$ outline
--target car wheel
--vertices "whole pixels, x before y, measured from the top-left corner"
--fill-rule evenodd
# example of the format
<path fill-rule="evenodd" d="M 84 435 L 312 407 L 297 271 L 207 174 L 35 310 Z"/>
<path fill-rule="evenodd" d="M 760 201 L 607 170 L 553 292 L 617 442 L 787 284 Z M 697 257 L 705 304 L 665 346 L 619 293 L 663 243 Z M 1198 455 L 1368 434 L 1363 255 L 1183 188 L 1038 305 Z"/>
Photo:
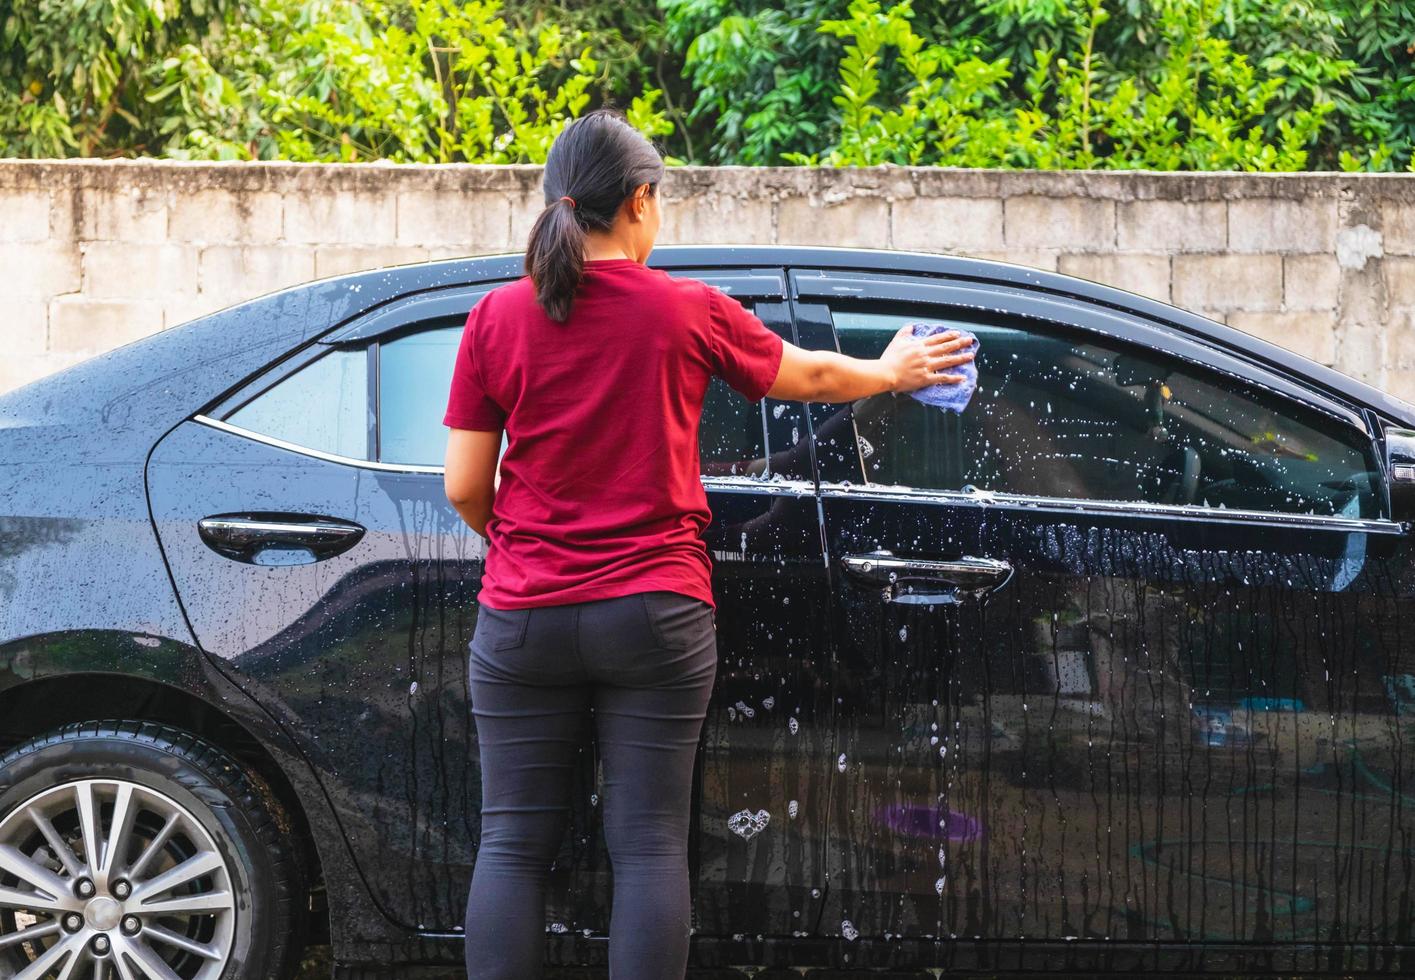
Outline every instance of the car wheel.
<path fill-rule="evenodd" d="M 288 831 L 289 822 L 263 783 L 223 751 L 187 732 L 142 721 L 93 721 L 69 725 L 17 747 L 0 758 L 0 978 L 34 980 L 44 977 L 183 980 L 282 979 L 291 973 L 302 949 L 305 884 L 299 844 Z"/>

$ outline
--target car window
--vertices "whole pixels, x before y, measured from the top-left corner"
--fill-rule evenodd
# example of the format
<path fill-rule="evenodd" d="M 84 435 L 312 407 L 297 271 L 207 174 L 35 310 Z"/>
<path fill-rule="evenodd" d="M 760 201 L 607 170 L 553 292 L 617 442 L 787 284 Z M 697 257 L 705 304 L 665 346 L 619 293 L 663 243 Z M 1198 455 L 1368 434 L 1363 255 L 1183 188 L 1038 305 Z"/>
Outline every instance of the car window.
<path fill-rule="evenodd" d="M 390 463 L 439 466 L 444 464 L 449 430 L 440 422 L 446 409 L 454 364 L 465 320 L 463 316 L 455 324 L 436 326 L 380 343 L 378 377 L 379 399 L 379 460 Z"/>
<path fill-rule="evenodd" d="M 347 350 L 335 349 L 307 364 L 225 417 L 225 421 L 256 433 L 278 439 L 306 448 L 360 460 L 370 459 L 369 438 L 370 433 L 367 352 L 363 349 Z"/>
<path fill-rule="evenodd" d="M 367 445 L 367 349 L 338 350 L 323 356 L 251 401 L 227 421 L 303 446 L 354 458 L 398 464 L 442 466 L 445 456 L 448 430 L 441 423 L 464 320 L 463 316 L 404 326 L 398 336 L 377 343 L 377 456 L 370 456 Z M 744 475 L 808 479 L 810 469 L 800 405 L 765 399 L 754 405 L 717 378 L 713 378 L 706 394 L 699 435 L 702 474 L 710 476 Z M 771 445 L 774 454 L 768 461 L 766 446 Z"/>
<path fill-rule="evenodd" d="M 1029 325 L 925 315 L 918 309 L 890 312 L 844 307 L 832 311 L 841 351 L 854 356 L 875 357 L 904 323 L 917 320 L 944 322 L 974 332 L 979 338 L 978 387 L 962 415 L 926 405 L 907 395 L 882 395 L 856 402 L 852 414 L 859 456 L 823 478 L 932 489 L 977 490 L 1037 496 L 1362 517 L 1380 517 L 1378 470 L 1369 437 L 1321 413 L 1167 354 L 1118 341 L 1083 339 Z"/>
<path fill-rule="evenodd" d="M 812 474 L 803 403 L 764 398 L 754 405 L 720 378 L 712 377 L 705 395 L 699 433 L 699 451 L 702 475 L 707 476 L 747 475 L 767 479 L 811 480 Z M 776 318 L 758 305 L 753 311 L 773 323 Z"/>

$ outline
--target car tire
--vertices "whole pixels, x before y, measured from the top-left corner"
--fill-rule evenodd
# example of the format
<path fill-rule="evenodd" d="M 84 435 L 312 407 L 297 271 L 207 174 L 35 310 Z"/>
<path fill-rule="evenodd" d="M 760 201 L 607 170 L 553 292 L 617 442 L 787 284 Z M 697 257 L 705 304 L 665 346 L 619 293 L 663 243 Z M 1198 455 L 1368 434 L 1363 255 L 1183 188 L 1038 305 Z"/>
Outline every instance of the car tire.
<path fill-rule="evenodd" d="M 154 956 L 163 959 L 145 972 L 165 976 L 162 966 L 185 980 L 288 980 L 304 948 L 306 883 L 301 842 L 292 834 L 290 820 L 262 780 L 220 749 L 187 731 L 148 722 L 104 720 L 71 724 L 24 743 L 0 757 L 0 976 L 10 976 L 46 956 L 55 969 L 75 977 L 124 976 L 112 959 L 121 956 L 130 976 L 144 976 L 141 964 Z M 16 909 L 16 893 L 35 907 Z M 20 930 L 31 930 L 32 940 L 17 939 Z"/>

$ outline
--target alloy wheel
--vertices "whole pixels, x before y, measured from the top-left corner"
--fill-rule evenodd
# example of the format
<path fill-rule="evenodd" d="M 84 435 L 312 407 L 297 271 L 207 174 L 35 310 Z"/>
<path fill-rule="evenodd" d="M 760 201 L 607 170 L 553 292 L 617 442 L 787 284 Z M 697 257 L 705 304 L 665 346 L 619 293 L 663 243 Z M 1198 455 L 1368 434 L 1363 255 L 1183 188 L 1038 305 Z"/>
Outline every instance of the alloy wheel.
<path fill-rule="evenodd" d="M 68 782 L 36 794 L 0 820 L 0 978 L 7 980 L 90 980 L 216 980 L 231 954 L 236 911 L 229 868 L 210 835 L 189 810 L 165 795 L 133 781 L 99 778 Z"/>

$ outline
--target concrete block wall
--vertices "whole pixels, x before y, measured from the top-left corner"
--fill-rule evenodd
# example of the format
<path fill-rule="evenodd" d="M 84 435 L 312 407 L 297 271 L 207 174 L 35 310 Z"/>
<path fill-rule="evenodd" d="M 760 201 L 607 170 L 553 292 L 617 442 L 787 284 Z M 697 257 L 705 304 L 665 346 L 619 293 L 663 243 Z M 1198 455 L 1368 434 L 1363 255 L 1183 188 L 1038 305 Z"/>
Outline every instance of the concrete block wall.
<path fill-rule="evenodd" d="M 1217 318 L 1415 401 L 1415 174 L 1287 174 L 976 170 L 890 167 L 846 169 L 671 167 L 665 183 L 662 243 L 788 243 L 881 247 L 977 255 L 1080 276 L 1160 299 Z M 0 318 L 0 392 L 139 337 L 266 292 L 311 279 L 391 264 L 521 249 L 542 202 L 539 167 L 524 166 L 198 162 L 154 160 L 10 160 L 0 160 L 0 253 L 10 300 Z"/>

